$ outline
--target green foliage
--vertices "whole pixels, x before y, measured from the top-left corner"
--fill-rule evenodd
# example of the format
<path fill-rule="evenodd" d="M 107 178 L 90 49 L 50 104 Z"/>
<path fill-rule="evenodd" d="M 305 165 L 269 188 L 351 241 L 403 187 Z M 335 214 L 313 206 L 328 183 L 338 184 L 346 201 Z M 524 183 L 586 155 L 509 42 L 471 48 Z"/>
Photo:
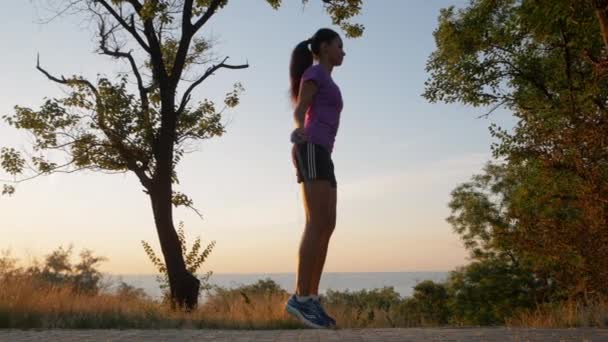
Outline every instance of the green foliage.
<path fill-rule="evenodd" d="M 186 195 L 182 193 L 178 192 L 174 192 L 173 195 L 172 200 L 172 204 L 177 207 L 178 206 L 186 206 L 188 207 L 193 205 L 193 201 Z"/>
<path fill-rule="evenodd" d="M 121 281 L 118 286 L 116 290 L 116 295 L 125 298 L 143 300 L 147 300 L 149 297 L 142 288 L 138 288 L 128 284 L 123 281 Z"/>
<path fill-rule="evenodd" d="M 188 71 L 192 69 L 211 62 L 216 62 L 211 56 L 212 54 L 212 41 L 209 39 L 201 37 L 193 37 L 189 50 L 184 62 L 184 71 Z M 167 37 L 161 43 L 161 52 L 166 72 L 170 75 L 173 69 L 179 47 L 180 41 L 174 38 Z M 145 64 L 148 69 L 152 70 L 152 68 L 149 60 Z"/>
<path fill-rule="evenodd" d="M 484 169 L 485 173 L 473 176 L 471 181 L 460 185 L 452 191 L 452 198 L 449 204 L 452 213 L 447 220 L 453 227 L 455 232 L 461 236 L 465 247 L 470 251 L 471 258 L 481 260 L 489 258 L 513 257 L 513 236 L 517 223 L 510 219 L 507 212 L 513 196 L 512 192 L 516 181 L 513 174 L 503 165 L 488 163 Z"/>
<path fill-rule="evenodd" d="M 375 318 L 375 310 L 383 311 L 391 320 L 392 309 L 398 307 L 401 302 L 400 295 L 392 287 L 384 287 L 380 289 L 373 289 L 369 290 L 365 289 L 358 291 L 336 291 L 329 289 L 323 297 L 322 295 L 322 300 L 329 305 L 335 305 L 353 309 L 355 312 L 355 320 L 366 324 L 372 322 Z M 396 320 L 393 316 L 392 320 Z"/>
<path fill-rule="evenodd" d="M 18 259 L 12 258 L 9 251 L 4 251 L 0 259 L 0 279 L 8 280 L 28 277 L 35 280 L 60 286 L 65 285 L 71 286 L 76 292 L 96 295 L 102 288 L 102 275 L 98 268 L 100 263 L 107 260 L 103 257 L 95 256 L 92 251 L 85 249 L 81 251 L 79 255 L 80 261 L 75 264 L 71 262 L 73 251 L 72 245 L 67 248 L 61 246 L 47 255 L 46 255 L 42 264 L 36 261 L 30 266 L 24 269 L 17 266 Z"/>
<path fill-rule="evenodd" d="M 158 116 L 144 117 L 134 96 L 127 93 L 127 77 L 122 77 L 116 84 L 102 77 L 98 83 L 99 95 L 96 99 L 89 89 L 77 84 L 69 84 L 73 91 L 67 98 L 47 100 L 39 110 L 16 106 L 14 115 L 4 116 L 5 121 L 16 128 L 28 130 L 34 135 L 35 139 L 33 147 L 34 151 L 58 151 L 70 155 L 71 161 L 58 167 L 57 163 L 48 161 L 44 156 L 32 156 L 32 164 L 36 166 L 34 171 L 41 174 L 67 168 L 119 171 L 126 171 L 128 166 L 118 148 L 121 144 L 131 154 L 142 161 L 151 159 L 150 135 L 147 129 L 158 120 Z M 13 174 L 23 173 L 25 164 L 13 162 L 9 166 L 15 166 L 11 170 Z M 3 161 L 14 161 L 16 157 L 14 149 L 10 155 L 3 150 Z M 129 143 L 117 144 L 119 140 Z M 89 111 L 93 113 L 84 114 Z"/>
<path fill-rule="evenodd" d="M 449 297 L 447 306 L 451 314 L 450 323 L 456 325 L 504 325 L 505 320 L 520 310 L 532 308 L 550 291 L 542 279 L 536 279 L 530 269 L 514 264 L 509 260 L 488 258 L 481 261 L 475 261 L 468 265 L 451 272 L 446 284 Z"/>
<path fill-rule="evenodd" d="M 200 15 L 209 8 L 213 0 L 195 0 L 195 5 L 193 9 L 193 13 L 196 15 Z M 228 3 L 228 0 L 221 0 L 219 3 L 218 8 L 221 9 L 225 7 Z"/>
<path fill-rule="evenodd" d="M 400 296 L 392 286 L 378 289 L 354 291 L 352 292 L 348 290 L 342 292 L 329 289 L 323 297 L 326 303 L 331 304 L 335 304 L 351 306 L 363 309 L 376 308 L 387 310 L 400 301 Z"/>
<path fill-rule="evenodd" d="M 389 316 L 394 326 L 403 326 L 407 327 L 416 326 L 430 326 L 445 325 L 451 320 L 451 312 L 448 307 L 449 295 L 445 283 L 436 283 L 430 280 L 426 280 L 417 284 L 414 288 L 413 296 L 402 299 L 398 304 L 393 306 Z"/>
<path fill-rule="evenodd" d="M 241 83 L 236 83 L 234 86 L 234 90 L 226 94 L 226 97 L 224 102 L 227 107 L 232 108 L 236 107 L 239 103 L 240 102 L 239 97 L 239 96 L 244 90 L 244 89 Z"/>
<path fill-rule="evenodd" d="M 3 169 L 10 174 L 15 175 L 19 173 L 23 168 L 25 164 L 25 161 L 20 155 L 14 148 L 9 148 L 3 147 L 0 151 L 0 155 L 1 165 Z"/>
<path fill-rule="evenodd" d="M 417 284 L 414 288 L 412 299 L 416 305 L 420 316 L 421 324 L 428 322 L 432 322 L 436 324 L 442 325 L 447 323 L 450 313 L 447 303 L 449 298 L 445 284 L 436 283 L 430 280 L 426 280 Z"/>
<path fill-rule="evenodd" d="M 202 245 L 200 235 L 196 238 L 190 250 L 188 252 L 183 222 L 180 222 L 177 231 L 178 237 L 181 245 L 181 249 L 187 271 L 195 275 L 199 270 L 207 259 L 215 246 L 215 241 L 212 241 L 205 249 L 201 251 Z M 156 278 L 163 293 L 163 301 L 170 302 L 169 281 L 166 265 L 156 254 L 152 248 L 147 242 L 142 240 L 141 242 L 146 254 L 152 263 L 157 269 L 160 274 Z M 199 278 L 201 285 L 200 290 L 207 291 L 212 288 L 208 282 L 213 272 L 209 271 Z"/>
<path fill-rule="evenodd" d="M 236 291 L 249 293 L 252 294 L 278 294 L 280 295 L 288 293 L 280 287 L 280 285 L 270 278 L 264 279 L 259 279 L 256 283 L 248 285 L 244 285 L 237 288 L 236 287 Z"/>
<path fill-rule="evenodd" d="M 452 214 L 448 220 L 462 237 L 473 258 L 480 261 L 507 260 L 515 266 L 523 267 L 547 283 L 556 282 L 556 293 L 586 298 L 588 294 L 607 294 L 608 268 L 607 194 L 608 182 L 608 141 L 602 137 L 608 136 L 608 84 L 603 63 L 606 49 L 598 20 L 603 12 L 590 1 L 507 1 L 473 0 L 468 7 L 458 10 L 452 7 L 441 11 L 435 37 L 437 49 L 429 58 L 427 66 L 430 76 L 423 95 L 430 101 L 459 102 L 474 106 L 485 106 L 492 111 L 502 105 L 511 110 L 518 121 L 511 132 L 492 124 L 489 131 L 497 141 L 492 145 L 493 156 L 502 162 L 486 167 L 485 172 L 453 191 L 451 204 Z M 494 314 L 487 312 L 487 320 L 493 320 Z"/>
<path fill-rule="evenodd" d="M 2 250 L 0 254 L 0 279 L 5 278 L 10 278 L 22 273 L 22 269 L 17 266 L 18 259 L 11 256 L 11 250 Z"/>
<path fill-rule="evenodd" d="M 347 37 L 359 37 L 363 34 L 364 26 L 360 24 L 347 22 L 348 20 L 360 13 L 362 6 L 362 0 L 344 0 L 342 1 L 325 1 L 325 8 L 330 15 L 334 24 L 340 26 L 345 32 Z"/>
<path fill-rule="evenodd" d="M 357 23 L 351 23 L 350 20 L 361 12 L 363 0 L 323 0 L 326 11 L 330 16 L 334 24 L 340 26 L 347 36 L 352 38 L 359 37 L 363 34 L 364 26 Z M 282 0 L 266 0 L 270 5 L 275 10 L 280 8 Z M 302 4 L 307 4 L 310 0 L 302 0 Z"/>
<path fill-rule="evenodd" d="M 282 288 L 273 280 L 269 278 L 264 279 L 260 279 L 255 283 L 247 285 L 242 285 L 232 288 L 227 288 L 217 285 L 210 287 L 209 296 L 208 300 L 213 301 L 218 300 L 225 303 L 232 301 L 241 301 L 248 305 L 251 304 L 251 297 L 258 296 L 263 296 L 269 298 L 275 296 L 288 297 L 287 291 Z"/>
<path fill-rule="evenodd" d="M 15 190 L 15 187 L 11 185 L 3 184 L 3 189 L 1 194 L 4 195 L 10 195 L 14 194 Z"/>
<path fill-rule="evenodd" d="M 141 109 L 141 102 L 127 92 L 127 77 L 122 77 L 116 84 L 102 77 L 98 83 L 99 94 L 97 98 L 87 89 L 73 83 L 74 92 L 68 98 L 47 100 L 39 110 L 16 106 L 15 114 L 4 116 L 5 121 L 16 128 L 29 130 L 35 137 L 33 149 L 41 153 L 53 151 L 68 154 L 70 162 L 61 164 L 48 160 L 49 156 L 33 155 L 31 159 L 32 170 L 37 174 L 46 174 L 61 170 L 79 170 L 84 169 L 114 171 L 122 172 L 139 168 L 147 175 L 153 175 L 155 171 L 155 164 L 153 152 L 154 139 L 160 126 L 160 102 L 153 103 L 152 107 L 145 111 Z M 184 143 L 190 140 L 203 140 L 222 135 L 225 131 L 221 119 L 221 111 L 216 110 L 213 102 L 206 100 L 195 108 L 186 107 L 177 121 L 175 156 L 180 156 L 184 150 Z M 0 166 L 7 172 L 13 175 L 24 174 L 27 164 L 21 153 L 12 148 L 3 148 L 0 152 Z M 244 89 L 238 83 L 234 90 L 226 95 L 226 107 L 235 107 L 239 102 L 239 96 Z M 10 194 L 14 191 L 13 186 L 5 186 L 5 193 Z"/>

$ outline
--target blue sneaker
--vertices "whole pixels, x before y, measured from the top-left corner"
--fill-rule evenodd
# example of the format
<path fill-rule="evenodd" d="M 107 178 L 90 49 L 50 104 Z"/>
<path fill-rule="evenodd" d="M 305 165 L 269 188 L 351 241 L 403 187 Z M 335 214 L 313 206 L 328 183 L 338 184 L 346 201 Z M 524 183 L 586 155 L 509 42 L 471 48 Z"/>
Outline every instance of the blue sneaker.
<path fill-rule="evenodd" d="M 309 299 L 305 302 L 301 303 L 297 300 L 295 295 L 292 295 L 289 299 L 285 307 L 286 311 L 292 315 L 303 323 L 307 326 L 314 328 L 320 329 L 324 329 L 329 327 L 329 323 L 321 312 L 313 299 Z"/>
<path fill-rule="evenodd" d="M 327 313 L 324 309 L 319 300 L 315 300 L 313 299 L 317 308 L 322 315 L 328 322 L 331 327 L 335 327 L 336 326 L 336 322 L 335 319 L 330 316 Z"/>

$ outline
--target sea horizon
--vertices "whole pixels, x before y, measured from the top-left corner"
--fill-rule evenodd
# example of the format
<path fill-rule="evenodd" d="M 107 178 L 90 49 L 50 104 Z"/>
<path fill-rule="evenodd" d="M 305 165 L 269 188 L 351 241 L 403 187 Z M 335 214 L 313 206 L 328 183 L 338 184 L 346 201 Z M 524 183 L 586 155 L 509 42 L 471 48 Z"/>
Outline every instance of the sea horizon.
<path fill-rule="evenodd" d="M 384 287 L 391 287 L 403 297 L 409 297 L 413 292 L 413 287 L 422 281 L 429 280 L 436 282 L 443 282 L 447 278 L 449 271 L 425 271 L 379 272 L 324 272 L 319 285 L 319 294 L 325 294 L 327 290 L 342 291 L 353 291 L 380 289 Z M 295 272 L 260 272 L 258 273 L 213 273 L 209 280 L 209 284 L 221 286 L 227 288 L 232 288 L 255 283 L 259 280 L 270 278 L 282 288 L 292 293 L 295 285 Z M 110 281 L 114 288 L 121 280 L 132 286 L 142 288 L 151 298 L 160 298 L 161 292 L 156 280 L 157 274 L 112 274 L 104 273 L 104 280 Z"/>

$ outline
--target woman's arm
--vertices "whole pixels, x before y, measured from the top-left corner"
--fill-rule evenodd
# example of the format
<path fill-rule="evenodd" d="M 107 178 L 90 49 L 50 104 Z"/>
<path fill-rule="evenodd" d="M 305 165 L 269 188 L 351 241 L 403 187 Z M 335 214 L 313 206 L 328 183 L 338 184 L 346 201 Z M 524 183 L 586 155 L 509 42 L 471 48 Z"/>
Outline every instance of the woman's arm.
<path fill-rule="evenodd" d="M 303 83 L 300 89 L 298 99 L 294 113 L 294 119 L 296 128 L 303 128 L 304 126 L 305 113 L 311 104 L 315 94 L 318 90 L 316 83 L 310 80 Z"/>

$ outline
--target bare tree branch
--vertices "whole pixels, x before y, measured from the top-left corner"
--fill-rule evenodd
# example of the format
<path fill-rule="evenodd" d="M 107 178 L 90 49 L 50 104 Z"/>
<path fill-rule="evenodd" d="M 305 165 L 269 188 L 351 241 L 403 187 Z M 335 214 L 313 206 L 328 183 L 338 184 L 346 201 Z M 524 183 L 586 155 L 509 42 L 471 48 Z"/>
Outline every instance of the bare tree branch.
<path fill-rule="evenodd" d="M 127 0 L 133 7 L 135 9 L 137 13 L 139 13 L 143 6 L 138 0 Z"/>
<path fill-rule="evenodd" d="M 83 78 L 75 78 L 67 79 L 62 76 L 59 78 L 53 76 L 45 70 L 40 66 L 39 57 L 39 53 L 37 56 L 37 63 L 36 68 L 41 72 L 48 78 L 53 81 L 57 83 L 68 85 L 76 83 L 82 84 L 86 85 L 97 97 L 98 92 L 95 86 L 87 80 Z"/>
<path fill-rule="evenodd" d="M 71 0 L 73 1 L 69 1 L 65 7 L 65 8 L 56 11 L 56 13 L 52 16 L 45 19 L 40 19 L 37 23 L 44 24 L 48 24 L 50 23 L 70 10 L 75 5 L 82 1 L 80 0 Z"/>
<path fill-rule="evenodd" d="M 192 16 L 193 0 L 185 0 L 184 2 L 182 14 L 182 34 L 185 32 L 189 34 L 192 28 L 191 18 Z"/>
<path fill-rule="evenodd" d="M 150 52 L 150 48 L 138 33 L 132 21 L 130 26 L 121 15 L 115 11 L 113 7 L 105 0 L 98 0 L 96 1 L 102 4 L 102 5 L 121 25 L 123 27 L 131 34 L 145 51 Z M 135 0 L 133 0 L 129 2 L 138 2 Z"/>
<path fill-rule="evenodd" d="M 484 118 L 488 118 L 490 114 L 491 114 L 496 110 L 502 106 L 504 104 L 509 101 L 509 100 L 505 98 L 500 102 L 496 104 L 486 113 L 477 117 L 479 119 Z"/>
<path fill-rule="evenodd" d="M 144 34 L 145 34 L 149 44 L 149 49 L 145 51 L 149 53 L 153 71 L 156 77 L 153 77 L 154 82 L 158 82 L 159 86 L 163 87 L 166 84 L 167 74 L 162 56 L 161 47 L 159 37 L 156 36 L 156 33 L 152 19 L 148 18 L 143 21 L 144 27 Z M 127 0 L 133 7 L 141 18 L 141 11 L 143 7 L 137 0 Z M 155 5 L 159 0 L 150 0 Z"/>
<path fill-rule="evenodd" d="M 84 170 L 93 170 L 93 171 L 111 175 L 116 174 L 123 174 L 127 172 L 127 170 L 117 171 L 108 171 L 103 169 L 96 166 L 88 166 L 86 167 L 81 167 L 76 169 L 70 170 L 55 170 L 47 173 L 51 173 L 55 174 L 58 173 L 69 174 L 78 172 Z M 0 179 L 0 182 L 8 183 L 17 184 L 31 180 L 44 175 L 45 173 L 37 173 L 37 174 L 29 177 L 17 180 L 12 180 Z M 63 167 L 69 166 L 69 164 L 61 166 Z"/>
<path fill-rule="evenodd" d="M 248 63 L 241 65 L 229 65 L 224 62 L 230 57 L 225 57 L 221 63 L 208 68 L 204 75 L 203 75 L 196 81 L 189 86 L 183 96 L 179 107 L 176 113 L 179 115 L 183 110 L 187 104 L 190 99 L 190 95 L 193 90 L 208 77 L 214 73 L 217 70 L 221 68 L 234 69 L 243 69 L 249 67 Z"/>
<path fill-rule="evenodd" d="M 209 6 L 201 18 L 198 19 L 194 25 L 191 23 L 192 15 L 192 10 L 193 0 L 185 0 L 183 9 L 182 24 L 182 34 L 180 42 L 171 74 L 172 84 L 177 85 L 182 75 L 189 48 L 192 38 L 196 33 L 213 15 L 219 7 L 222 0 L 214 0 Z"/>
<path fill-rule="evenodd" d="M 71 161 L 61 165 L 59 165 L 53 168 L 46 172 L 38 172 L 34 175 L 22 179 L 16 180 L 8 180 L 0 179 L 0 182 L 4 182 L 8 183 L 17 184 L 28 181 L 30 180 L 46 174 L 57 173 L 72 173 L 85 169 L 90 168 L 88 167 L 84 167 L 72 170 L 63 171 L 59 169 L 61 169 L 75 163 L 75 159 L 72 159 Z"/>
<path fill-rule="evenodd" d="M 204 219 L 203 215 L 201 213 L 197 208 L 192 205 L 187 205 L 185 206 L 191 209 L 198 215 L 200 219 Z"/>
<path fill-rule="evenodd" d="M 138 88 L 140 95 L 140 99 L 142 104 L 142 108 L 145 112 L 149 109 L 149 105 L 147 93 L 148 93 L 148 88 L 144 86 L 142 77 L 140 73 L 137 65 L 131 53 L 132 52 L 124 52 L 119 50 L 118 48 L 113 51 L 108 48 L 106 43 L 107 37 L 112 31 L 105 32 L 105 25 L 103 20 L 100 25 L 99 31 L 100 37 L 100 49 L 103 54 L 115 57 L 116 58 L 124 58 L 128 60 L 134 75 L 137 81 Z"/>
<path fill-rule="evenodd" d="M 201 18 L 199 18 L 193 26 L 193 34 L 197 32 L 207 21 L 211 18 L 218 8 L 221 2 L 221 0 L 214 0 Z"/>
<path fill-rule="evenodd" d="M 171 80 L 176 86 L 181 76 L 191 41 L 194 34 L 193 27 L 191 22 L 192 12 L 193 0 L 185 0 L 184 2 L 182 20 L 182 32 L 180 41 L 171 73 Z"/>

